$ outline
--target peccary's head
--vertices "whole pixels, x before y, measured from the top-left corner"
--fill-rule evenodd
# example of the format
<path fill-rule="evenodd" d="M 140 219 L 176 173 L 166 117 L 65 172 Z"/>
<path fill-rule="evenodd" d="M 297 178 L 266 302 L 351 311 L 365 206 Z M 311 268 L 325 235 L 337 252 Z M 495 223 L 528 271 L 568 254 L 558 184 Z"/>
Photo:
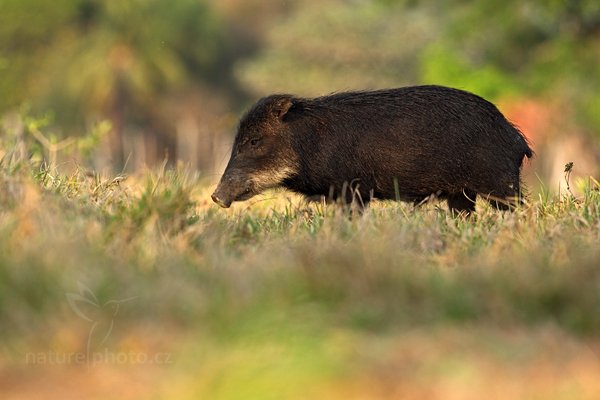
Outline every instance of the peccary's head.
<path fill-rule="evenodd" d="M 231 157 L 218 185 L 211 197 L 216 203 L 225 208 L 229 207 L 232 202 L 246 200 L 269 188 L 278 186 L 287 178 L 297 173 L 298 158 L 291 145 L 291 119 L 288 114 L 294 106 L 294 98 L 289 95 L 273 95 L 259 100 L 241 119 L 232 150 Z"/>

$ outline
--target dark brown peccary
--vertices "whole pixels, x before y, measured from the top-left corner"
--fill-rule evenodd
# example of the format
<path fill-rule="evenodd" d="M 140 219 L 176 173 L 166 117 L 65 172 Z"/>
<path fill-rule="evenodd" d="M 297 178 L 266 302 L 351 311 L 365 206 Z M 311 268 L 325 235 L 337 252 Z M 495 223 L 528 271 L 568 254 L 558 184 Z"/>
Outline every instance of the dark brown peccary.
<path fill-rule="evenodd" d="M 348 204 L 354 201 L 365 207 L 371 199 L 392 199 L 420 203 L 432 196 L 447 200 L 452 211 L 469 213 L 475 209 L 475 199 L 479 194 L 498 208 L 507 210 L 521 201 L 520 169 L 524 158 L 533 154 L 523 134 L 505 118 L 493 104 L 470 92 L 439 86 L 415 86 L 385 90 L 337 93 L 312 99 L 283 94 L 272 95 L 259 100 L 241 119 L 229 162 L 212 199 L 222 207 L 229 207 L 232 202 L 245 200 L 269 188 L 283 187 L 311 198 L 322 196 Z"/>

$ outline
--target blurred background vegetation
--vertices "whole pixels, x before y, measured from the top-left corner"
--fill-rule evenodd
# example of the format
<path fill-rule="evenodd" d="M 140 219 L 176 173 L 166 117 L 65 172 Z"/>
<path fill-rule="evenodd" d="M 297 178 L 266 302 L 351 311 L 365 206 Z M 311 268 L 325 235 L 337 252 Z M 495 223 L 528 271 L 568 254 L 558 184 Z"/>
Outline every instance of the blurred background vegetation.
<path fill-rule="evenodd" d="M 0 393 L 3 399 L 79 398 L 94 399 L 420 399 L 600 399 L 600 195 L 598 174 L 600 137 L 600 1 L 397 0 L 0 0 Z M 211 187 L 228 157 L 239 114 L 259 97 L 277 91 L 313 97 L 343 90 L 389 87 L 423 83 L 444 84 L 470 90 L 494 101 L 529 137 L 538 156 L 524 166 L 533 193 L 542 182 L 548 188 L 530 196 L 530 205 L 512 213 L 500 213 L 481 203 L 475 219 L 451 218 L 444 205 L 428 204 L 418 209 L 399 202 L 377 202 L 360 218 L 349 218 L 334 207 L 307 203 L 289 194 L 264 195 L 223 212 L 210 199 Z M 172 355 L 170 363 L 90 363 L 90 350 L 107 354 Z M 565 163 L 574 162 L 573 176 L 597 175 L 575 195 L 569 190 L 551 194 L 564 179 Z M 28 355 L 86 355 L 85 364 L 57 361 L 29 362 Z M 95 305 L 83 319 L 68 299 L 90 293 Z M 115 312 L 114 300 L 131 299 Z"/>
<path fill-rule="evenodd" d="M 86 137 L 97 146 L 79 162 L 96 169 L 131 171 L 161 162 L 181 160 L 208 174 L 216 174 L 226 161 L 238 114 L 258 97 L 274 92 L 289 92 L 310 97 L 348 89 L 366 89 L 428 83 L 443 84 L 470 90 L 492 100 L 527 133 L 539 155 L 530 176 L 553 188 L 561 178 L 564 163 L 575 160 L 575 173 L 585 176 L 597 173 L 600 131 L 600 3 L 594 0 L 478 1 L 449 0 L 442 3 L 431 0 L 315 0 L 296 1 L 262 0 L 136 0 L 118 1 L 86 0 L 1 0 L 0 5 L 0 115 L 4 115 L 4 132 L 31 135 L 23 116 L 43 116 L 46 139 L 52 144 L 73 136 Z M 57 155 L 68 154 L 69 142 Z"/>

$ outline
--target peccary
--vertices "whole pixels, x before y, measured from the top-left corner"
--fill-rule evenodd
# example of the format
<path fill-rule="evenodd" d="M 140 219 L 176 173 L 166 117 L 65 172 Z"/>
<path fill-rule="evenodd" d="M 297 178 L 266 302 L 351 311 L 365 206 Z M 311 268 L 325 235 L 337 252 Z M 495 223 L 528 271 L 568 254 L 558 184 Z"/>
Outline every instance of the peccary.
<path fill-rule="evenodd" d="M 453 88 L 429 85 L 372 91 L 344 92 L 311 99 L 280 93 L 260 99 L 241 119 L 229 162 L 211 199 L 226 209 L 232 202 L 246 200 L 268 188 L 283 187 L 311 198 L 320 196 L 347 204 L 354 202 L 364 207 L 373 199 L 392 199 L 420 203 L 433 196 L 447 200 L 452 211 L 469 213 L 474 210 L 477 195 L 484 197 L 499 209 L 509 209 L 521 200 L 520 168 L 525 156 L 530 158 L 533 154 L 524 135 L 502 115 L 493 104 L 474 94 Z"/>

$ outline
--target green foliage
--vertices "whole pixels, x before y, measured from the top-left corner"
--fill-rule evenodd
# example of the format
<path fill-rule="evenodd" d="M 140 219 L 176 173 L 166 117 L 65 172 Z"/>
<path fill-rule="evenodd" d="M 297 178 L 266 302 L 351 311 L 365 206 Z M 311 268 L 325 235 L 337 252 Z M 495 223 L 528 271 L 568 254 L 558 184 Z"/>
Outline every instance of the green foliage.
<path fill-rule="evenodd" d="M 36 83 L 32 81 L 33 76 L 42 65 L 39 58 L 43 58 L 53 37 L 59 35 L 64 25 L 68 22 L 72 15 L 74 2 L 67 0 L 59 0 L 55 2 L 48 2 L 36 0 L 8 0 L 0 2 L 0 77 L 0 114 L 10 107 L 18 106 L 24 101 L 37 94 L 35 89 Z M 32 12 L 35 8 L 36 12 Z"/>
<path fill-rule="evenodd" d="M 121 2 L 87 0 L 54 2 L 50 7 L 45 1 L 3 2 L 1 17 L 7 23 L 0 23 L 0 58 L 11 80 L 2 80 L 7 86 L 1 89 L 0 111 L 19 104 L 24 100 L 32 98 L 39 109 L 53 109 L 62 125 L 82 124 L 88 118 L 101 116 L 114 122 L 139 124 L 153 117 L 150 113 L 162 96 L 168 96 L 202 79 L 209 80 L 219 76 L 223 37 L 219 21 L 204 2 L 191 0 L 172 2 L 160 0 L 142 1 L 133 0 Z M 115 121 L 116 107 L 122 121 Z"/>
<path fill-rule="evenodd" d="M 473 3 L 449 1 L 437 8 L 437 16 L 444 21 L 446 28 L 436 42 L 424 52 L 422 68 L 424 81 L 453 85 L 470 88 L 493 99 L 504 97 L 545 95 L 550 94 L 570 112 L 574 113 L 578 122 L 591 127 L 598 127 L 597 113 L 590 110 L 598 103 L 600 84 L 600 74 L 595 66 L 597 57 L 597 33 L 600 29 L 600 8 L 596 2 L 552 2 L 538 1 L 530 2 L 506 1 L 502 2 L 484 1 Z"/>
<path fill-rule="evenodd" d="M 482 97 L 494 99 L 504 96 L 518 94 L 520 90 L 514 81 L 495 66 L 491 64 L 474 69 L 462 58 L 455 54 L 447 52 L 441 45 L 433 45 L 425 51 L 422 57 L 423 66 L 422 75 L 423 82 L 430 83 L 441 84 L 466 90 L 476 93 Z"/>
<path fill-rule="evenodd" d="M 148 176 L 142 193 L 128 204 L 124 205 L 114 217 L 113 225 L 117 233 L 124 226 L 128 226 L 133 236 L 148 223 L 156 224 L 158 229 L 164 234 L 169 235 L 179 232 L 197 221 L 198 217 L 195 213 L 195 202 L 191 197 L 192 187 L 189 177 L 176 171 L 165 171 L 164 166 L 157 176 Z"/>
<path fill-rule="evenodd" d="M 91 158 L 92 154 L 99 146 L 102 140 L 107 136 L 111 129 L 111 124 L 107 121 L 102 121 L 91 126 L 90 130 L 79 136 L 61 139 L 63 133 L 53 128 L 54 115 L 50 113 L 40 116 L 33 116 L 27 107 L 22 107 L 21 113 L 14 113 L 5 120 L 5 127 L 0 127 L 0 147 L 8 150 L 2 157 L 12 160 L 9 164 L 15 167 L 22 164 L 43 163 L 49 168 L 56 168 L 58 157 L 69 157 L 71 162 L 88 162 Z"/>
<path fill-rule="evenodd" d="M 373 2 L 360 2 L 354 5 L 344 2 L 331 2 L 301 7 L 294 16 L 276 27 L 269 33 L 265 47 L 257 56 L 238 67 L 238 77 L 245 86 L 257 94 L 280 91 L 309 95 L 314 95 L 349 89 L 375 88 L 415 83 L 418 78 L 418 60 L 420 51 L 438 32 L 438 28 L 426 10 L 389 9 Z"/>

